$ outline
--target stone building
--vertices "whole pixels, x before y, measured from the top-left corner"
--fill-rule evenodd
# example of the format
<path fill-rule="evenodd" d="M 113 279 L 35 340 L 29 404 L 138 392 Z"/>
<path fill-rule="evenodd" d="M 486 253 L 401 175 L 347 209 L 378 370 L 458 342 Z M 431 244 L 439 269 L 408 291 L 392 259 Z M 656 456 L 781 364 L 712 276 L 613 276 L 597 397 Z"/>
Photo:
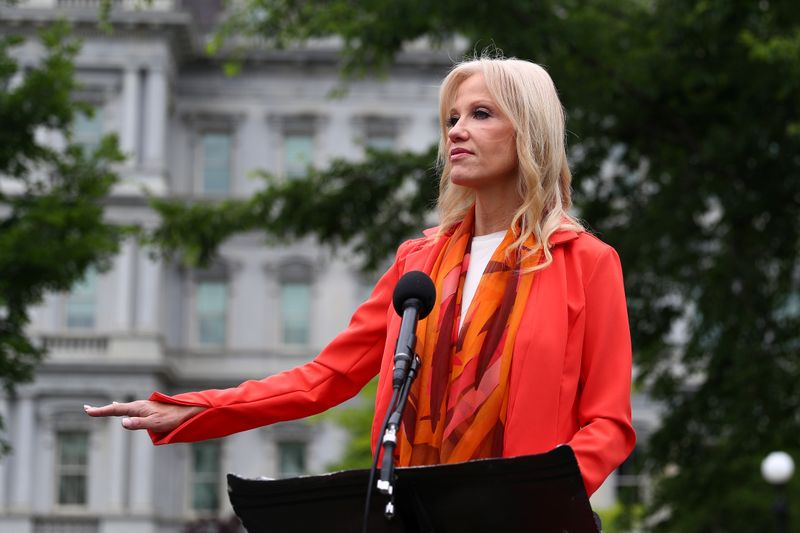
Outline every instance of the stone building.
<path fill-rule="evenodd" d="M 341 329 L 372 286 L 345 254 L 334 254 L 307 241 L 284 247 L 267 246 L 260 235 L 241 235 L 224 244 L 219 262 L 202 271 L 152 259 L 134 240 L 126 241 L 109 272 L 92 272 L 68 294 L 52 294 L 34 311 L 31 332 L 50 350 L 33 383 L 19 387 L 16 395 L 0 402 L 14 451 L 0 462 L 0 531 L 12 533 L 99 532 L 106 533 L 179 531 L 196 519 L 231 515 L 225 491 L 224 473 L 275 477 L 323 471 L 340 456 L 346 436 L 329 423 L 288 422 L 205 443 L 153 447 L 145 433 L 124 431 L 117 420 L 91 420 L 80 407 L 147 397 L 153 389 L 169 393 L 206 388 L 223 388 L 289 368 L 310 359 Z M 33 37 L 35 30 L 64 16 L 84 42 L 76 65 L 82 88 L 75 97 L 93 105 L 95 114 L 77 120 L 76 136 L 90 146 L 104 133 L 117 132 L 128 159 L 119 169 L 122 180 L 106 207 L 109 220 L 153 226 L 158 222 L 143 193 L 184 199 L 246 197 L 262 185 L 250 172 L 261 168 L 287 179 L 339 157 L 362 158 L 366 146 L 415 150 L 427 149 L 438 137 L 436 102 L 439 82 L 452 61 L 445 53 L 416 50 L 404 55 L 386 80 L 353 81 L 343 98 L 328 97 L 338 83 L 335 46 L 322 44 L 283 51 L 262 51 L 248 56 L 244 70 L 234 78 L 223 75 L 221 62 L 203 54 L 203 44 L 221 1 L 153 0 L 150 4 L 124 0 L 113 2 L 111 35 L 97 30 L 97 0 L 31 0 L 0 8 L 0 32 L 15 32 L 32 37 L 18 51 L 21 63 L 34 63 L 43 52 Z M 597 496 L 600 506 L 613 501 L 617 481 L 613 476 Z"/>

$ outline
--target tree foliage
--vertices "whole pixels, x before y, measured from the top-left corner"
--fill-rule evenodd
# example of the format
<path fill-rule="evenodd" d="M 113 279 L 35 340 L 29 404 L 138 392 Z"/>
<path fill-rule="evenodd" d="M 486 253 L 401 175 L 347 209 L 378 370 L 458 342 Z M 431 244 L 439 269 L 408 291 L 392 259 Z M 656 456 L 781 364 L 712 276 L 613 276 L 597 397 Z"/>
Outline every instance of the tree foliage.
<path fill-rule="evenodd" d="M 488 44 L 548 67 L 568 112 L 576 204 L 580 214 L 608 242 L 617 248 L 623 260 L 639 383 L 664 405 L 663 424 L 648 443 L 649 470 L 657 483 L 649 513 L 650 527 L 659 531 L 748 531 L 769 529 L 770 496 L 758 474 L 758 463 L 771 449 L 782 448 L 800 458 L 800 337 L 800 266 L 798 262 L 800 199 L 800 11 L 792 0 L 541 0 L 452 1 L 248 0 L 221 27 L 216 48 L 234 33 L 255 36 L 276 46 L 334 34 L 343 38 L 343 67 L 348 76 L 386 67 L 408 42 L 425 36 L 434 43 L 462 34 L 479 50 Z M 407 156 L 375 157 L 360 165 L 341 164 L 303 180 L 269 188 L 247 210 L 250 228 L 264 220 L 263 227 L 272 234 L 316 234 L 331 242 L 359 241 L 370 258 L 387 252 L 407 230 L 423 219 L 433 197 L 431 155 Z M 419 179 L 413 202 L 392 202 L 410 179 Z M 192 210 L 172 218 L 167 226 L 187 227 Z M 211 239 L 217 244 L 226 232 L 220 224 Z"/>
<path fill-rule="evenodd" d="M 373 456 L 370 430 L 374 413 L 374 403 L 377 390 L 377 379 L 373 379 L 360 392 L 358 397 L 359 405 L 328 411 L 320 416 L 331 420 L 344 429 L 349 433 L 350 439 L 343 455 L 339 461 L 326 467 L 330 471 L 370 468 Z"/>
<path fill-rule="evenodd" d="M 352 251 L 362 257 L 365 269 L 373 269 L 403 240 L 418 230 L 421 221 L 434 205 L 437 180 L 434 166 L 435 152 L 431 151 L 422 154 L 370 151 L 367 162 L 334 161 L 328 168 L 321 170 L 310 169 L 304 179 L 283 180 L 261 172 L 266 187 L 248 199 L 186 203 L 165 199 L 154 199 L 151 203 L 161 216 L 162 224 L 147 236 L 147 241 L 159 247 L 166 254 L 177 254 L 190 264 L 205 264 L 213 257 L 221 243 L 232 234 L 256 229 L 264 231 L 272 240 L 285 241 L 313 235 L 321 242 L 332 246 L 351 245 Z"/>
<path fill-rule="evenodd" d="M 83 277 L 90 267 L 104 268 L 116 252 L 123 230 L 106 222 L 103 217 L 103 202 L 117 178 L 110 167 L 122 159 L 113 135 L 104 138 L 99 147 L 90 153 L 82 146 L 73 142 L 71 130 L 77 113 L 91 113 L 90 107 L 73 101 L 76 86 L 73 61 L 80 44 L 70 37 L 68 25 L 59 22 L 41 33 L 39 37 L 45 51 L 41 61 L 23 70 L 14 56 L 15 47 L 22 43 L 22 38 L 0 35 L 0 186 L 0 382 L 11 393 L 15 384 L 31 380 L 36 365 L 44 355 L 44 349 L 29 336 L 25 329 L 29 322 L 29 308 L 41 302 L 46 292 L 68 290 Z"/>

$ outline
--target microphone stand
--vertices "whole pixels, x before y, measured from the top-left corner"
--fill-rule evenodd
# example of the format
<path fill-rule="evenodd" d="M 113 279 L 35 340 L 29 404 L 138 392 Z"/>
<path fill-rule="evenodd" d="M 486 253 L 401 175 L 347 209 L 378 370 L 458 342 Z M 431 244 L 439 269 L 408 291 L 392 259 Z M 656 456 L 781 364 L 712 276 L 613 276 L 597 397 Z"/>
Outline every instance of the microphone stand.
<path fill-rule="evenodd" d="M 421 361 L 415 351 L 416 339 L 415 331 L 419 319 L 427 317 L 435 302 L 436 290 L 433 282 L 428 275 L 420 271 L 409 271 L 401 277 L 393 294 L 393 305 L 395 310 L 402 318 L 395 348 L 394 367 L 392 374 L 392 395 L 381 430 L 383 437 L 374 450 L 372 466 L 370 470 L 362 528 L 363 533 L 367 532 L 372 491 L 375 487 L 382 493 L 391 496 L 384 513 L 386 519 L 391 519 L 395 516 L 394 493 L 394 451 L 397 445 L 397 435 L 402 419 L 402 415 L 411 386 L 421 366 Z M 381 449 L 383 456 L 380 479 L 373 485 Z"/>
<path fill-rule="evenodd" d="M 376 487 L 382 493 L 390 496 L 390 498 L 386 505 L 384 514 L 387 519 L 391 519 L 395 516 L 394 495 L 394 450 L 397 444 L 397 434 L 411 385 L 415 379 L 421 363 L 418 355 L 414 354 L 409 370 L 405 376 L 400 389 L 400 394 L 388 420 L 382 441 L 383 459 L 380 478 L 377 482 Z"/>

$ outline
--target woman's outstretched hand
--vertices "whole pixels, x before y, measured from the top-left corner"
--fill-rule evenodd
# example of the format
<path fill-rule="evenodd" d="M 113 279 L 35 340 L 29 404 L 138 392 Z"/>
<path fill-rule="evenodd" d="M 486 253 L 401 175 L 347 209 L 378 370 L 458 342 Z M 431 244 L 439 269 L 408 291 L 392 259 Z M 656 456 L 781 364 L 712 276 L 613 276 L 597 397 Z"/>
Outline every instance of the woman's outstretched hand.
<path fill-rule="evenodd" d="M 200 406 L 190 406 L 158 402 L 147 400 L 139 400 L 120 404 L 116 402 L 100 407 L 92 407 L 84 404 L 84 411 L 91 417 L 123 416 L 122 424 L 126 429 L 135 430 L 140 429 L 151 430 L 158 433 L 169 433 L 187 420 L 207 408 Z"/>

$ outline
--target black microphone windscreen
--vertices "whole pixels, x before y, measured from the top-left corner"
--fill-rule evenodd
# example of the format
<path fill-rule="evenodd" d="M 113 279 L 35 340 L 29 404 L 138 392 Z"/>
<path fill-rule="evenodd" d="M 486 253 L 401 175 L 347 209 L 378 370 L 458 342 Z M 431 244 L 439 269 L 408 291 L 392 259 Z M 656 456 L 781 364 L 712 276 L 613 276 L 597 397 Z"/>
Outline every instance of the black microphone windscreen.
<path fill-rule="evenodd" d="M 400 278 L 395 288 L 393 295 L 393 301 L 394 307 L 397 313 L 402 316 L 406 302 L 410 299 L 418 299 L 421 303 L 418 318 L 423 319 L 430 313 L 434 305 L 436 297 L 436 291 L 434 283 L 428 275 L 420 271 L 409 271 Z"/>

